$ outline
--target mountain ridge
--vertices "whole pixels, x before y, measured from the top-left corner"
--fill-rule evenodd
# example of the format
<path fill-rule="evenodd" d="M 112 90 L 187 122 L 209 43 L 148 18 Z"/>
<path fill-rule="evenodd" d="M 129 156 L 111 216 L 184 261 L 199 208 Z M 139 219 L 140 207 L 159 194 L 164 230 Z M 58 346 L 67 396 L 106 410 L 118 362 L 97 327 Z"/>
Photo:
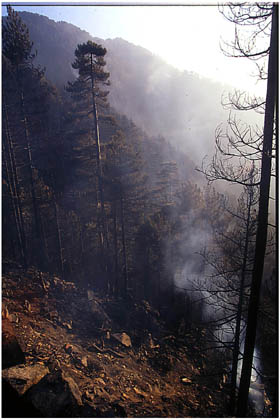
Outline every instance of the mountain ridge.
<path fill-rule="evenodd" d="M 20 16 L 29 29 L 30 37 L 34 43 L 34 47 L 38 52 L 35 62 L 46 68 L 46 77 L 53 83 L 61 89 L 66 85 L 67 81 L 73 80 L 75 76 L 71 64 L 74 60 L 74 52 L 78 44 L 91 40 L 102 44 L 107 50 L 106 60 L 111 82 L 109 101 L 111 105 L 117 112 L 125 114 L 150 135 L 155 136 L 162 135 L 175 146 L 191 155 L 198 165 L 206 154 L 212 154 L 215 128 L 220 123 L 226 119 L 227 114 L 222 108 L 220 101 L 224 86 L 208 80 L 192 72 L 183 72 L 168 64 L 145 48 L 137 46 L 121 38 L 108 39 L 104 40 L 92 36 L 87 32 L 72 24 L 64 22 L 57 22 L 44 16 L 27 12 L 19 12 Z M 201 125 L 201 114 L 205 119 Z"/>

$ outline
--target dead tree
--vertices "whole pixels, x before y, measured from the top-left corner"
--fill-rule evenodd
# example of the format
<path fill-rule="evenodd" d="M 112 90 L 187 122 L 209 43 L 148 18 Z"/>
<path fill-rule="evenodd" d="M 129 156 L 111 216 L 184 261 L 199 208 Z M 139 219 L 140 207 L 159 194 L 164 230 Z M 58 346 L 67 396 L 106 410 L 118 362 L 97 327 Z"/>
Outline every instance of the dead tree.
<path fill-rule="evenodd" d="M 253 133 L 251 128 L 243 126 L 230 116 L 228 124 L 229 130 L 225 133 L 218 127 L 216 135 L 216 153 L 210 165 L 203 165 L 201 170 L 210 182 L 217 180 L 223 180 L 237 184 L 250 186 L 259 185 L 260 189 L 257 233 L 256 237 L 255 254 L 250 296 L 244 354 L 238 401 L 237 415 L 243 418 L 246 414 L 257 326 L 257 319 L 260 297 L 260 293 L 267 239 L 269 194 L 272 171 L 273 145 L 273 140 L 275 132 L 274 122 L 275 116 L 276 94 L 278 87 L 278 5 L 260 3 L 256 4 L 243 3 L 238 5 L 230 4 L 221 10 L 226 18 L 235 24 L 235 37 L 233 43 L 225 45 L 224 51 L 228 56 L 246 58 L 256 61 L 259 79 L 267 79 L 267 90 L 266 99 L 258 98 L 249 98 L 247 94 L 236 92 L 230 96 L 227 105 L 236 110 L 254 110 L 265 113 L 264 128 Z M 248 161 L 256 161 L 256 165 L 259 169 L 259 179 L 253 184 L 247 176 Z M 244 43 L 239 31 L 243 27 L 252 27 L 251 34 Z M 258 36 L 267 35 L 267 44 L 259 49 Z M 267 72 L 266 69 L 267 57 L 269 57 Z"/>
<path fill-rule="evenodd" d="M 260 294 L 267 238 L 268 218 L 268 212 L 270 185 L 274 120 L 276 104 L 276 94 L 278 87 L 278 5 L 274 4 L 273 10 L 270 47 L 269 54 L 267 88 L 264 129 L 261 169 L 260 192 L 258 219 L 258 224 L 256 240 L 255 257 L 252 279 L 251 291 L 249 304 L 247 326 L 245 344 L 239 391 L 237 415 L 244 418 L 246 414 L 250 383 L 253 357 L 256 337 L 257 325 L 257 318 L 260 300 Z"/>

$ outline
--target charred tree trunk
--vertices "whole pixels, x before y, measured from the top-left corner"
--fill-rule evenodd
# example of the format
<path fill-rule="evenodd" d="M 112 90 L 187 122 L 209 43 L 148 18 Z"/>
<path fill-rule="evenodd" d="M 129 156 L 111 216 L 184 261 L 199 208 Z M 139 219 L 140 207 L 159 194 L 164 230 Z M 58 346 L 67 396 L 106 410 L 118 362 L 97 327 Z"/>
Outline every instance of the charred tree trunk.
<path fill-rule="evenodd" d="M 16 237 L 14 237 L 14 234 L 9 235 L 12 245 L 12 249 L 13 257 L 16 261 L 20 253 L 20 261 L 23 262 L 24 260 L 24 256 L 21 238 L 20 231 L 19 222 L 15 202 L 12 186 L 11 180 L 11 176 L 6 154 L 5 146 L 5 142 L 3 140 L 2 149 L 2 160 L 3 164 L 6 174 L 6 178 L 8 190 L 8 198 L 11 205 L 7 207 L 13 211 L 7 211 L 7 222 L 9 226 L 15 227 Z M 4 210 L 3 212 L 4 207 L 3 205 L 2 208 L 3 214 L 5 214 Z M 3 218 L 3 227 L 5 226 L 5 222 Z M 3 196 L 3 202 L 5 201 Z M 19 250 L 19 252 L 16 251 Z"/>
<path fill-rule="evenodd" d="M 36 195 L 34 176 L 34 168 L 33 164 L 31 147 L 29 130 L 27 118 L 25 108 L 24 95 L 23 90 L 21 86 L 21 78 L 18 70 L 18 87 L 19 91 L 20 103 L 21 119 L 23 123 L 24 139 L 25 146 L 27 153 L 28 167 L 30 187 L 31 190 L 32 204 L 34 216 L 36 237 L 37 241 L 38 260 L 39 264 L 42 268 L 45 268 L 45 263 L 46 253 L 44 247 L 44 242 L 41 223 L 39 210 Z"/>
<path fill-rule="evenodd" d="M 44 251 L 44 255 L 48 264 L 49 267 L 50 259 L 48 248 L 48 244 L 46 230 L 44 223 L 45 218 L 40 215 L 40 223 L 42 238 L 43 247 Z M 45 264 L 44 264 L 45 266 L 47 265 Z"/>
<path fill-rule="evenodd" d="M 240 332 L 241 326 L 242 314 L 244 295 L 244 286 L 246 273 L 248 253 L 249 238 L 250 228 L 251 210 L 252 204 L 252 191 L 248 190 L 249 195 L 248 210 L 246 222 L 246 232 L 244 250 L 241 272 L 241 276 L 239 288 L 239 296 L 237 312 L 236 321 L 234 342 L 233 353 L 232 369 L 231 376 L 231 393 L 230 406 L 231 412 L 234 416 L 236 404 L 236 387 L 237 381 L 238 361 L 240 353 Z"/>
<path fill-rule="evenodd" d="M 114 201 L 113 210 L 113 220 L 114 248 L 114 268 L 115 276 L 114 293 L 117 297 L 119 294 L 119 273 L 118 254 L 118 250 L 117 223 L 117 203 L 118 202 Z"/>
<path fill-rule="evenodd" d="M 56 226 L 57 238 L 59 254 L 59 259 L 60 271 L 63 278 L 64 278 L 64 264 L 63 260 L 62 243 L 61 226 L 60 228 L 59 213 L 58 209 L 57 200 L 55 196 L 53 201 L 54 203 L 55 220 L 56 224 Z"/>
<path fill-rule="evenodd" d="M 5 103 L 5 95 L 3 95 L 3 125 L 4 129 L 3 144 L 3 151 L 4 161 L 6 168 L 11 198 L 15 221 L 17 232 L 18 240 L 22 262 L 25 269 L 27 265 L 26 240 L 24 224 L 19 184 L 17 172 L 17 167 L 13 148 L 13 144 L 10 133 L 9 124 L 9 120 L 7 111 Z"/>
<path fill-rule="evenodd" d="M 274 3 L 273 10 L 270 47 L 268 69 L 267 92 L 265 114 L 261 173 L 258 224 L 257 230 L 255 254 L 250 297 L 248 310 L 248 314 L 245 343 L 243 360 L 238 399 L 237 416 L 242 418 L 246 416 L 253 358 L 255 344 L 257 324 L 257 320 L 260 298 L 261 281 L 262 281 L 265 253 L 267 238 L 268 214 L 270 184 L 271 172 L 272 146 L 274 120 L 278 79 L 278 5 Z"/>
<path fill-rule="evenodd" d="M 121 219 L 122 240 L 123 258 L 123 273 L 124 277 L 123 294 L 125 296 L 127 295 L 128 279 L 127 260 L 126 242 L 125 229 L 124 215 L 123 200 L 123 194 L 121 193 L 120 201 Z"/>

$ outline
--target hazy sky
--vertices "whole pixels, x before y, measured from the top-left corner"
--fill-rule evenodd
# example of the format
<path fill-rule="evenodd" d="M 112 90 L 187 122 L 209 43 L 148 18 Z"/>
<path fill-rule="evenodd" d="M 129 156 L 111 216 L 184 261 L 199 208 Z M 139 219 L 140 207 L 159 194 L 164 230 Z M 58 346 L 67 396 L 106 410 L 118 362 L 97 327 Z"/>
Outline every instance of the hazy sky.
<path fill-rule="evenodd" d="M 57 21 L 62 20 L 69 22 L 89 32 L 92 36 L 96 36 L 104 39 L 120 37 L 137 45 L 143 46 L 180 70 L 193 71 L 207 77 L 245 89 L 249 89 L 259 94 L 263 89 L 261 83 L 256 83 L 256 79 L 250 76 L 255 72 L 255 67 L 248 59 L 226 58 L 220 50 L 219 43 L 221 39 L 232 40 L 234 36 L 234 25 L 226 20 L 219 12 L 217 5 L 192 6 L 187 4 L 180 6 L 165 5 L 157 6 L 133 6 L 123 5 L 110 6 L 92 5 L 88 3 L 84 5 L 67 2 L 53 2 L 45 3 L 35 2 L 29 3 L 25 2 L 12 2 L 11 4 L 15 10 L 20 11 L 24 10 L 45 15 Z M 2 13 L 6 14 L 5 8 L 2 6 Z"/>

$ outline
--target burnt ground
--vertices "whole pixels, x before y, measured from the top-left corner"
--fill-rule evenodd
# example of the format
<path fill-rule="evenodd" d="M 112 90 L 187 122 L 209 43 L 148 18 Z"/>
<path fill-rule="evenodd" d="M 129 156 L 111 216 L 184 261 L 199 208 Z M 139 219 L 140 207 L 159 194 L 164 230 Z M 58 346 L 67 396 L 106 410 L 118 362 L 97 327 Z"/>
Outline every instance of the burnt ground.
<path fill-rule="evenodd" d="M 201 349 L 204 344 L 203 331 L 198 328 L 186 329 L 179 334 L 167 329 L 158 312 L 145 301 L 137 302 L 102 298 L 92 291 L 80 290 L 73 284 L 54 276 L 31 269 L 26 272 L 20 269 L 5 270 L 2 282 L 2 305 L 4 316 L 12 324 L 16 337 L 25 357 L 25 366 L 40 365 L 47 368 L 50 373 L 63 372 L 76 383 L 81 402 L 78 413 L 73 410 L 73 416 L 80 417 L 227 417 L 228 392 L 225 372 L 219 365 L 219 354 L 209 360 L 202 354 Z M 5 408 L 7 417 L 13 400 L 7 399 Z M 41 416 L 50 417 L 43 412 Z"/>

